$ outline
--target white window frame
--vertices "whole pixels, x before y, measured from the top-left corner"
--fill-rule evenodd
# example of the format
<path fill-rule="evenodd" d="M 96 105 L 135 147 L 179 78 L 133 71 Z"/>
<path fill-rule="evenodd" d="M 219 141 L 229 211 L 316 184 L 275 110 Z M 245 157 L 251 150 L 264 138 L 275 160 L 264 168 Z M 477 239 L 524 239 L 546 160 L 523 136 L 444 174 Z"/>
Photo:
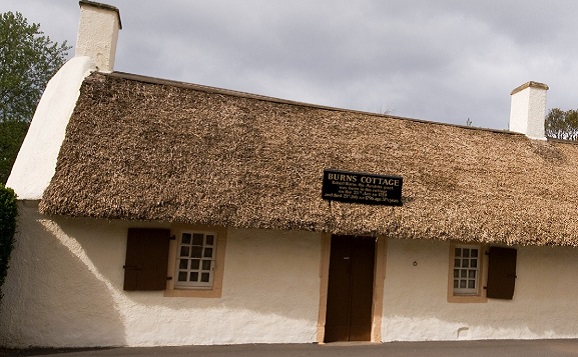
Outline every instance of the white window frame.
<path fill-rule="evenodd" d="M 174 282 L 175 288 L 212 288 L 214 279 L 214 274 L 216 262 L 217 240 L 217 234 L 213 232 L 194 230 L 181 230 L 176 238 L 177 240 L 177 249 L 175 261 Z M 199 239 L 203 240 L 200 243 L 195 241 Z"/>
<path fill-rule="evenodd" d="M 479 295 L 481 270 L 480 272 L 481 258 L 481 247 L 477 245 L 460 245 L 454 245 L 453 289 L 454 295 Z M 477 254 L 474 257 L 473 254 Z"/>
<path fill-rule="evenodd" d="M 222 293 L 222 288 L 224 272 L 227 229 L 222 227 L 203 225 L 191 225 L 178 223 L 171 226 L 171 235 L 175 237 L 170 241 L 169 250 L 169 260 L 167 268 L 168 279 L 164 296 L 169 297 L 188 297 L 211 298 L 220 298 Z M 201 283 L 189 282 L 179 282 L 178 275 L 179 270 L 181 241 L 183 233 L 194 233 L 211 234 L 215 236 L 213 255 L 213 259 L 209 281 Z"/>
<path fill-rule="evenodd" d="M 485 253 L 485 246 L 482 244 L 456 242 L 452 242 L 449 246 L 448 296 L 448 302 L 453 303 L 482 303 L 487 302 L 486 291 L 484 287 L 487 281 L 487 257 Z M 462 256 L 463 249 L 468 249 L 471 254 L 471 249 L 477 249 L 478 254 L 476 261 L 475 267 L 471 267 L 472 257 Z M 475 271 L 475 287 L 467 287 L 467 282 L 470 281 L 470 277 L 471 271 Z M 465 288 L 460 284 L 462 281 L 466 282 Z M 456 265 L 459 259 L 459 266 Z M 458 286 L 456 287 L 456 280 Z"/>

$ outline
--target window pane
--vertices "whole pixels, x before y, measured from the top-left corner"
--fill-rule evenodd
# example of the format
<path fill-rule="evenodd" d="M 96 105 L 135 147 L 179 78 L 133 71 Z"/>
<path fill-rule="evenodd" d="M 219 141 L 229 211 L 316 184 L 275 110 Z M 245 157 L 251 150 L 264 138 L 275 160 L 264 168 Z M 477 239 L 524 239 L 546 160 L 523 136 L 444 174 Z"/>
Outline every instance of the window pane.
<path fill-rule="evenodd" d="M 189 231 L 180 233 L 180 241 L 177 248 L 178 261 L 176 263 L 174 276 L 176 277 L 175 282 L 175 287 L 201 287 L 203 288 L 210 287 L 213 280 L 213 270 L 215 265 L 214 261 L 216 253 L 217 243 L 217 236 L 212 233 L 207 234 L 200 232 Z"/>
<path fill-rule="evenodd" d="M 194 246 L 192 250 L 192 254 L 191 257 L 198 258 L 200 258 L 202 256 L 202 252 L 203 248 L 202 247 L 198 247 Z"/>
<path fill-rule="evenodd" d="M 454 294 L 459 295 L 464 294 L 476 294 L 479 286 L 479 280 L 480 276 L 478 273 L 480 263 L 479 260 L 479 255 L 481 251 L 478 247 L 470 245 L 454 247 L 454 251 L 455 255 L 453 271 L 454 289 Z"/>
<path fill-rule="evenodd" d="M 200 233 L 194 233 L 193 236 L 193 245 L 200 246 L 204 245 L 203 244 L 203 239 L 204 235 Z"/>
<path fill-rule="evenodd" d="M 213 255 L 213 248 L 205 248 L 204 253 L 204 257 L 212 257 Z"/>
<path fill-rule="evenodd" d="M 191 234 L 189 233 L 183 233 L 182 236 L 182 244 L 190 244 L 191 240 Z"/>

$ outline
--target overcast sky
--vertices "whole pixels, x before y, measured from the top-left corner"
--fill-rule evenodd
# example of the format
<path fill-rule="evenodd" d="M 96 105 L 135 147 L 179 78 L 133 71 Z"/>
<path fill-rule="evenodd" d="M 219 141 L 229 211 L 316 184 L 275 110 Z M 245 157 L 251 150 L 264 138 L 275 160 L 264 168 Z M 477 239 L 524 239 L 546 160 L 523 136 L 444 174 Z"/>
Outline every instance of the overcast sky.
<path fill-rule="evenodd" d="M 316 104 L 374 112 L 388 112 L 393 115 L 464 125 L 469 118 L 478 127 L 504 129 L 508 126 L 511 89 L 531 80 L 549 84 L 548 108 L 578 109 L 578 0 L 465 1 L 357 0 L 194 0 L 109 0 L 104 2 L 119 8 L 123 27 L 119 37 L 115 70 L 230 89 Z M 66 41 L 75 46 L 79 12 L 78 0 L 0 0 L 0 12 L 19 11 L 31 22 L 40 23 L 41 29 L 55 41 Z"/>

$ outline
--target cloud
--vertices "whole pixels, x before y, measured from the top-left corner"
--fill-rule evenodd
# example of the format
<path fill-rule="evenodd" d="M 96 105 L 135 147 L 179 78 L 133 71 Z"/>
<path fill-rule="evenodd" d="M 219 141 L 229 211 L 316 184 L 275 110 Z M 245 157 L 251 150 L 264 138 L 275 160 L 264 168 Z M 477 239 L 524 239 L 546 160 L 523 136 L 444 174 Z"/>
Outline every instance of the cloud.
<path fill-rule="evenodd" d="M 509 94 L 512 89 L 529 80 L 541 81 L 550 85 L 550 105 L 567 109 L 576 107 L 578 102 L 573 83 L 578 71 L 576 41 L 578 24 L 573 17 L 578 9 L 578 3 L 573 1 L 519 0 L 506 2 L 494 0 L 479 2 L 450 0 L 428 1 L 361 0 L 354 2 L 342 0 L 305 1 L 257 0 L 212 0 L 159 2 L 153 0 L 110 1 L 120 9 L 123 25 L 119 41 L 116 70 L 215 86 L 312 103 L 374 112 L 393 111 L 394 115 L 461 124 L 469 118 L 477 126 L 505 129 L 509 118 Z M 78 4 L 73 2 L 44 2 L 21 0 L 9 4 L 1 3 L 0 9 L 17 8 L 59 39 L 75 41 L 78 17 Z"/>

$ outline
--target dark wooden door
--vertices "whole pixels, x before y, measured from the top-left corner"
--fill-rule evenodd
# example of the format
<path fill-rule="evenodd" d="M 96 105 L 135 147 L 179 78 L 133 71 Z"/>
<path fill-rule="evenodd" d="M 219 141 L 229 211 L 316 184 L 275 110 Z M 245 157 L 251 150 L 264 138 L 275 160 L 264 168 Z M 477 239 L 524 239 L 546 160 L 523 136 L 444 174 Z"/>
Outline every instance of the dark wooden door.
<path fill-rule="evenodd" d="M 374 275 L 375 239 L 371 237 L 345 236 L 332 236 L 331 245 L 327 303 L 325 333 L 325 342 L 344 341 L 371 341 L 371 336 L 373 291 Z"/>

